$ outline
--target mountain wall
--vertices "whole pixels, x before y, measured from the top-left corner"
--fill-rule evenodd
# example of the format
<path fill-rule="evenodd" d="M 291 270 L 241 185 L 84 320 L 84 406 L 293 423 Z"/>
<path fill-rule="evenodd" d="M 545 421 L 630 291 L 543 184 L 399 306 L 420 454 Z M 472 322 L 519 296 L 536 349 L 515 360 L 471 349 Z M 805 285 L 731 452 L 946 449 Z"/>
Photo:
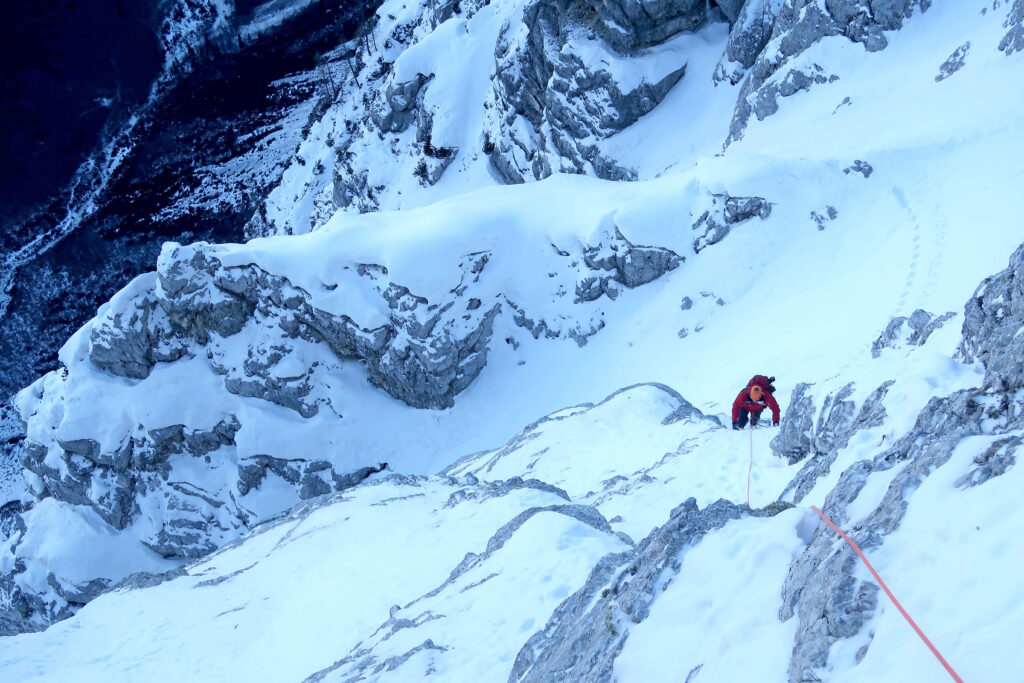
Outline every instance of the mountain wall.
<path fill-rule="evenodd" d="M 379 475 L 342 493 L 317 497 L 215 553 L 159 576 L 135 574 L 99 601 L 108 610 L 144 609 L 135 626 L 150 635 L 152 622 L 199 621 L 204 637 L 229 638 L 231 629 L 250 635 L 259 608 L 250 599 L 278 583 L 280 569 L 310 555 L 325 555 L 329 574 L 310 573 L 286 591 L 279 586 L 269 591 L 277 624 L 345 622 L 337 639 L 307 639 L 274 655 L 277 676 L 318 681 L 447 675 L 516 680 L 609 680 L 630 678 L 645 670 L 656 677 L 707 676 L 714 680 L 755 656 L 767 677 L 794 682 L 877 670 L 876 653 L 910 659 L 921 676 L 939 667 L 905 625 L 897 644 L 888 630 L 876 641 L 889 614 L 876 585 L 863 574 L 851 549 L 801 505 L 802 494 L 773 497 L 789 476 L 811 481 L 815 497 L 824 496 L 823 510 L 871 554 L 881 556 L 895 542 L 907 553 L 906 533 L 921 533 L 921 517 L 935 517 L 937 503 L 956 510 L 962 497 L 972 497 L 975 517 L 999 509 L 995 502 L 977 509 L 978 501 L 1017 482 L 1015 453 L 1023 430 L 1019 400 L 1021 352 L 1015 332 L 1024 324 L 1024 311 L 1019 310 L 1024 245 L 1014 253 L 1007 269 L 985 280 L 967 303 L 958 356 L 961 361 L 982 360 L 985 375 L 980 386 L 934 397 L 891 445 L 862 460 L 837 444 L 842 473 L 828 479 L 836 452 L 812 454 L 803 466 L 763 472 L 747 495 L 766 504 L 758 508 L 716 497 L 743 498 L 745 452 L 730 446 L 739 437 L 666 386 L 649 384 L 625 388 L 600 402 L 567 408 L 529 425 L 500 449 L 469 455 L 434 477 Z M 759 637 L 719 640 L 717 651 L 695 634 L 668 657 L 660 641 L 698 619 L 698 632 L 720 618 L 736 621 L 720 590 L 730 593 L 747 620 L 757 620 Z M 865 398 L 848 432 L 876 437 L 901 409 L 897 395 L 917 380 L 897 377 Z M 47 642 L 63 649 L 66 666 L 86 666 L 76 630 L 59 635 L 51 628 Z M 799 423 L 835 408 L 831 396 L 823 402 L 793 403 L 786 420 Z M 930 609 L 928 629 L 945 649 L 952 644 L 957 624 L 944 625 Z M 185 644 L 203 670 L 221 666 L 218 650 Z M 684 598 L 716 607 L 706 615 L 663 608 Z M 984 661 L 953 648 L 960 671 L 985 672 Z M 93 629 L 109 628 L 103 611 L 84 610 L 77 616 Z M 702 568 L 758 584 L 745 589 L 699 573 Z M 395 550 L 380 529 L 401 537 L 401 557 L 416 557 L 419 562 L 390 561 Z M 978 590 L 972 583 L 964 596 L 944 596 L 961 610 Z M 941 550 L 951 549 L 960 536 L 928 541 Z M 190 630 L 171 626 L 163 646 Z M 362 547 L 362 560 L 345 560 L 354 543 Z M 955 573 L 958 578 L 976 571 L 977 558 Z M 15 535 L 31 545 L 32 533 L 22 526 Z M 87 651 L 93 660 L 111 645 Z M 768 443 L 757 430 L 757 452 Z M 158 592 L 164 607 L 146 601 Z M 51 513 L 44 503 L 32 519 Z M 732 560 L 734 568 L 705 563 Z M 676 506 L 680 492 L 695 494 Z M 313 595 L 322 609 L 305 606 Z M 159 656 L 142 666 L 162 666 Z M 756 555 L 749 577 L 743 568 Z"/>
<path fill-rule="evenodd" d="M 63 320 L 59 364 L 14 397 L 3 434 L 16 449 L 26 494 L 0 510 L 0 648 L 4 671 L 59 680 L 79 671 L 153 676 L 349 680 L 439 676 L 477 680 L 872 680 L 928 677 L 932 663 L 839 539 L 806 510 L 818 505 L 863 547 L 970 679 L 1010 680 L 1020 621 L 1013 558 L 1020 424 L 1022 236 L 1013 203 L 1024 113 L 1015 90 L 1020 3 L 995 3 L 984 13 L 954 2 L 751 0 L 744 2 L 385 2 L 375 7 L 276 2 L 235 8 L 246 20 L 182 22 L 184 35 L 208 35 L 210 48 L 181 65 L 173 88 L 152 106 L 84 221 L 21 269 L 5 317 L 26 335 L 3 358 L 24 371 L 43 320 Z M 728 430 L 734 394 L 755 371 L 779 376 L 780 429 Z M 67 312 L 55 299 L 90 311 L 84 322 Z"/>

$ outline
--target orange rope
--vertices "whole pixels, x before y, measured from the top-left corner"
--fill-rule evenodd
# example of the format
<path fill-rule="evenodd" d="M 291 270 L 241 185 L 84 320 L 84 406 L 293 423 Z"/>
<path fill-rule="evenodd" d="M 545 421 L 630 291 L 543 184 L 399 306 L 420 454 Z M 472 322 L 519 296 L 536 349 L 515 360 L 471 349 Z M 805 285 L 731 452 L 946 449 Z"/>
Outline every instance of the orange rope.
<path fill-rule="evenodd" d="M 902 606 L 853 540 L 851 539 L 841 530 L 818 508 L 812 505 L 811 507 L 825 522 L 845 540 L 861 559 L 879 585 L 906 620 L 947 671 L 957 683 L 963 683 L 963 681 L 914 621 Z M 748 476 L 748 488 L 749 486 L 749 474 Z"/>

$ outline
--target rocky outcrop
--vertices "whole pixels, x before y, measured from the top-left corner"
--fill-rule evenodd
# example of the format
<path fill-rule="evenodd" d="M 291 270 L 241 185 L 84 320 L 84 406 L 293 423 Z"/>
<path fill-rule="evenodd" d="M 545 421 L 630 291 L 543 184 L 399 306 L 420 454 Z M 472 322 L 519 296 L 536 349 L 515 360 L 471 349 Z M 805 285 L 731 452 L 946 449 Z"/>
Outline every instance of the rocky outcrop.
<path fill-rule="evenodd" d="M 683 259 L 665 248 L 632 244 L 617 230 L 611 214 L 586 241 L 567 238 L 569 249 L 543 244 L 547 261 L 535 266 L 552 293 L 537 315 L 504 292 L 509 272 L 491 275 L 492 251 L 450 252 L 433 267 L 447 275 L 428 279 L 434 301 L 393 280 L 389 268 L 332 256 L 318 275 L 286 267 L 253 247 L 167 244 L 153 273 L 139 277 L 101 309 L 96 319 L 74 336 L 61 353 L 66 369 L 52 373 L 18 396 L 17 408 L 28 429 L 22 463 L 31 496 L 65 511 L 74 505 L 96 528 L 106 525 L 128 544 L 142 543 L 160 557 L 175 561 L 203 556 L 295 502 L 352 487 L 384 467 L 368 453 L 333 452 L 333 439 L 323 439 L 328 450 L 298 449 L 259 436 L 262 418 L 339 429 L 338 376 L 349 367 L 394 397 L 418 408 L 447 408 L 485 367 L 495 319 L 502 313 L 533 334 L 573 339 L 581 345 L 604 325 L 595 298 L 645 284 L 676 268 Z M 75 602 L 79 582 L 54 573 L 63 591 L 41 596 L 27 577 L 40 575 L 28 537 L 43 532 L 31 526 L 8 543 L 11 579 L 28 596 L 22 615 L 45 624 Z M 109 412 L 98 422 L 96 400 Z M 32 600 L 49 600 L 44 610 Z M 573 301 L 575 290 L 588 294 Z"/>
<path fill-rule="evenodd" d="M 158 285 L 119 306 L 115 306 L 91 329 L 90 358 L 93 364 L 115 374 L 137 378 L 147 377 L 154 364 L 182 357 L 193 344 L 207 346 L 215 368 L 225 376 L 225 388 L 232 393 L 259 398 L 287 407 L 308 418 L 318 412 L 318 404 L 310 396 L 312 366 L 280 371 L 294 349 L 286 343 L 257 343 L 245 349 L 246 358 L 235 358 L 232 350 L 218 341 L 236 335 L 253 320 L 278 328 L 285 338 L 326 345 L 339 359 L 365 359 L 371 381 L 415 407 L 448 407 L 454 396 L 472 381 L 486 363 L 487 345 L 498 304 L 465 312 L 452 310 L 456 296 L 437 307 L 387 279 L 387 269 L 372 265 L 360 266 L 360 275 L 392 311 L 389 324 L 372 329 L 363 328 L 346 315 L 334 315 L 314 306 L 308 293 L 254 265 L 224 268 L 212 249 L 174 246 L 165 251 L 158 264 Z M 489 255 L 476 254 L 464 264 L 471 277 L 478 277 Z"/>
<path fill-rule="evenodd" d="M 854 401 L 849 399 L 855 390 L 852 382 L 833 392 L 827 393 L 818 409 L 810 385 L 802 383 L 795 388 L 779 433 L 769 444 L 776 456 L 785 458 L 791 464 L 807 459 L 805 464 L 780 495 L 780 499 L 800 503 L 820 479 L 828 474 L 840 450 L 848 445 L 852 437 L 859 431 L 880 425 L 887 417 L 883 401 L 894 381 L 888 380 L 878 387 L 865 399 L 858 410 Z M 818 411 L 816 423 L 813 415 Z"/>
<path fill-rule="evenodd" d="M 716 69 L 714 76 L 716 82 L 727 81 L 735 85 L 740 81 L 765 47 L 772 35 L 777 17 L 782 4 L 780 0 L 746 0 L 735 19 L 730 32 L 725 52 Z"/>
<path fill-rule="evenodd" d="M 748 30 L 742 25 L 735 41 L 730 41 L 731 52 L 727 52 L 728 61 L 720 67 L 718 78 L 738 82 L 740 73 L 750 60 L 751 50 L 765 38 L 764 28 L 774 9 L 778 7 L 770 37 L 761 44 L 760 52 L 750 64 L 742 83 L 726 144 L 741 138 L 751 115 L 762 120 L 778 111 L 780 99 L 808 89 L 814 85 L 833 81 L 838 78 L 819 65 L 799 58 L 809 47 L 826 37 L 841 36 L 861 44 L 869 51 L 878 51 L 886 48 L 887 42 L 883 32 L 899 29 L 915 10 L 925 11 L 931 4 L 930 0 L 831 0 L 827 2 L 816 0 L 784 0 L 780 6 L 773 2 L 747 2 L 752 14 Z"/>
<path fill-rule="evenodd" d="M 963 338 L 958 351 L 959 358 L 966 362 L 981 361 L 986 369 L 984 388 L 991 391 L 1011 392 L 1024 385 L 1024 365 L 1020 362 L 1024 354 L 1024 336 L 1018 333 L 1024 321 L 1024 246 L 1017 249 L 1011 257 L 1009 267 L 998 274 L 983 280 L 965 307 L 965 319 L 963 325 Z"/>
<path fill-rule="evenodd" d="M 587 173 L 614 180 L 632 179 L 635 175 L 601 154 L 597 142 L 631 125 L 656 107 L 685 73 L 686 63 L 670 68 L 651 80 L 630 74 L 629 61 L 680 32 L 696 30 L 706 19 L 706 3 L 698 1 L 639 3 L 634 0 L 600 4 L 581 0 L 565 3 L 548 0 L 532 0 L 524 10 L 522 23 L 504 25 L 495 50 L 496 70 L 488 105 L 485 149 L 496 172 L 509 184 L 544 178 L 554 172 Z M 605 67 L 595 55 L 604 55 Z"/>
<path fill-rule="evenodd" d="M 371 118 L 382 133 L 395 133 L 404 131 L 415 121 L 418 105 L 422 104 L 422 95 L 424 86 L 431 78 L 418 73 L 413 80 L 400 83 L 392 83 L 387 87 L 382 100 L 376 101 L 370 112 Z"/>
<path fill-rule="evenodd" d="M 613 0 L 609 2 L 598 2 L 594 0 L 575 0 L 563 11 L 566 15 L 577 17 L 582 25 L 597 32 L 600 37 L 616 50 L 625 53 L 660 43 L 681 32 L 696 30 L 706 17 L 706 3 L 699 0 L 656 0 L 652 3 L 639 0 Z"/>
<path fill-rule="evenodd" d="M 75 504 L 91 506 L 102 519 L 116 529 L 122 530 L 129 525 L 138 511 L 135 495 L 137 487 L 144 491 L 166 482 L 171 468 L 168 461 L 172 456 L 186 454 L 197 459 L 206 456 L 224 446 L 234 445 L 234 438 L 240 426 L 235 416 L 228 416 L 210 429 L 188 429 L 182 425 L 140 431 L 130 435 L 112 452 L 102 452 L 100 443 L 88 438 L 69 441 L 57 440 L 56 449 L 33 441 L 28 444 L 22 463 L 26 470 L 34 475 L 31 492 L 38 498 L 53 497 Z M 51 450 L 57 451 L 58 459 L 51 457 Z M 174 526 L 173 519 L 166 523 Z"/>
<path fill-rule="evenodd" d="M 583 260 L 587 267 L 597 274 L 587 276 L 576 284 L 576 302 L 593 301 L 606 294 L 612 300 L 618 296 L 621 286 L 632 288 L 648 283 L 677 268 L 686 259 L 665 248 L 633 245 L 616 227 L 613 239 L 584 249 Z"/>
<path fill-rule="evenodd" d="M 957 48 L 939 67 L 939 72 L 935 77 L 935 82 L 941 82 L 961 69 L 966 64 L 966 57 L 970 49 L 971 43 L 968 41 Z"/>
<path fill-rule="evenodd" d="M 123 552 L 132 555 L 131 544 L 139 541 L 162 557 L 177 560 L 201 557 L 225 544 L 266 519 L 250 507 L 270 473 L 292 491 L 293 502 L 351 488 L 382 469 L 384 465 L 340 472 L 328 461 L 282 460 L 263 455 L 238 460 L 234 440 L 240 424 L 230 415 L 209 430 L 189 429 L 180 424 L 133 433 L 113 452 L 104 452 L 96 441 L 86 439 L 47 445 L 31 441 L 23 459 L 31 492 L 38 500 L 49 498 L 92 509 L 103 522 L 124 533 Z M 41 565 L 33 550 L 39 530 L 27 528 L 21 517 L 14 517 L 3 552 L 10 569 L 0 574 L 0 589 L 7 598 L 5 607 L 0 608 L 0 635 L 36 630 L 74 614 L 81 607 L 115 583 L 105 575 L 84 581 L 69 579 Z M 276 493 L 278 505 L 287 504 L 288 494 L 278 486 Z M 37 579 L 41 570 L 46 575 L 47 590 L 40 592 Z M 262 514 L 283 511 L 261 505 Z"/>
<path fill-rule="evenodd" d="M 600 324 L 562 330 L 535 316 L 516 302 L 482 288 L 481 277 L 492 255 L 488 252 L 466 254 L 458 264 L 461 284 L 435 303 L 390 280 L 387 268 L 366 263 L 356 267 L 359 286 L 388 313 L 386 323 L 371 328 L 345 315 L 318 308 L 313 295 L 256 265 L 224 267 L 212 246 L 168 246 L 158 263 L 156 278 L 147 276 L 114 300 L 90 330 L 89 358 L 93 365 L 119 376 L 140 379 L 147 377 L 157 362 L 169 362 L 204 351 L 223 378 L 226 390 L 237 395 L 259 398 L 288 408 L 307 418 L 317 414 L 324 400 L 316 390 L 318 363 L 304 360 L 298 348 L 304 343 L 326 348 L 338 361 L 364 361 L 369 381 L 416 408 L 444 408 L 453 405 L 454 397 L 469 385 L 486 365 L 493 324 L 505 301 L 517 323 L 536 335 L 567 336 L 580 341 L 600 329 Z M 569 270 L 581 271 L 576 287 L 576 303 L 590 302 L 605 294 L 614 299 L 620 289 L 642 286 L 678 267 L 683 259 L 667 248 L 633 245 L 615 228 L 594 246 L 584 245 L 579 255 L 556 249 Z M 226 340 L 249 328 L 245 351 Z"/>
<path fill-rule="evenodd" d="M 998 45 L 998 49 L 1008 55 L 1010 55 L 1016 52 L 1024 51 L 1024 0 L 1015 0 L 1011 10 L 1004 24 L 1008 30 Z"/>
<path fill-rule="evenodd" d="M 900 316 L 891 319 L 886 328 L 873 343 L 871 350 L 872 357 L 877 358 L 881 355 L 884 349 L 894 349 L 903 346 L 921 346 L 925 344 L 932 333 L 957 314 L 953 312 L 948 312 L 940 316 L 936 316 L 922 309 L 917 309 L 908 317 Z"/>
<path fill-rule="evenodd" d="M 265 455 L 239 459 L 236 437 L 242 425 L 234 415 L 226 415 L 207 429 L 178 424 L 156 427 L 140 425 L 112 445 L 101 443 L 103 431 L 99 428 L 97 437 L 62 438 L 63 411 L 52 412 L 53 407 L 65 404 L 67 385 L 63 376 L 52 373 L 19 395 L 16 406 L 31 426 L 22 459 L 28 492 L 36 501 L 80 507 L 74 514 L 87 520 L 86 528 L 107 528 L 103 547 L 139 561 L 133 545 L 141 543 L 162 557 L 177 560 L 200 557 L 236 538 L 269 515 L 278 514 L 292 502 L 350 488 L 385 466 L 338 470 L 330 462 L 300 460 L 283 462 Z M 53 532 L 27 525 L 21 515 L 4 524 L 3 570 L 0 574 L 0 588 L 8 598 L 6 610 L 0 610 L 0 621 L 6 620 L 12 632 L 38 629 L 70 615 L 114 582 L 109 573 L 83 579 L 70 577 L 46 565 L 35 553 L 39 535 Z M 275 474 L 274 501 L 258 503 L 265 480 Z M 47 577 L 45 590 L 38 582 L 41 575 Z M 112 563 L 117 572 L 122 560 Z"/>
<path fill-rule="evenodd" d="M 711 194 L 711 208 L 703 212 L 693 224 L 691 228 L 699 234 L 693 241 L 694 252 L 698 253 L 709 246 L 716 244 L 726 237 L 734 226 L 756 216 L 763 220 L 771 214 L 771 203 L 762 197 L 733 197 L 726 194 Z"/>
<path fill-rule="evenodd" d="M 1017 333 L 1024 323 L 1020 280 L 1024 271 L 1024 246 L 1014 252 L 1008 269 L 984 281 L 966 306 L 960 355 L 965 360 L 980 360 L 986 368 L 983 386 L 931 399 L 921 412 L 911 430 L 874 459 L 858 461 L 843 472 L 821 509 L 863 549 L 877 548 L 900 525 L 914 491 L 938 468 L 944 466 L 965 438 L 984 435 L 991 439 L 991 445 L 974 458 L 971 468 L 955 481 L 958 487 L 980 486 L 1014 466 L 1024 420 L 1016 393 L 1021 388 L 1021 369 L 1024 365 L 1024 344 Z M 830 647 L 838 640 L 859 634 L 878 606 L 878 587 L 859 578 L 855 553 L 826 526 L 820 525 L 803 553 L 793 563 L 783 588 L 783 603 L 779 617 L 785 621 L 798 614 L 799 623 L 789 670 L 790 682 L 804 681 L 827 663 Z M 851 519 L 846 507 L 856 500 L 871 476 L 901 466 L 878 505 L 864 519 Z M 858 662 L 870 645 L 870 636 L 858 654 Z"/>
<path fill-rule="evenodd" d="M 679 558 L 681 550 L 731 521 L 746 516 L 769 517 L 792 506 L 782 503 L 755 510 L 722 499 L 700 510 L 692 497 L 672 511 L 669 520 L 629 551 L 604 557 L 592 571 L 585 586 L 564 601 L 554 612 L 546 625 L 528 640 L 517 656 L 508 679 L 510 683 L 521 681 L 611 681 L 613 664 L 628 636 L 630 625 L 639 623 L 647 617 L 652 603 L 682 567 Z"/>

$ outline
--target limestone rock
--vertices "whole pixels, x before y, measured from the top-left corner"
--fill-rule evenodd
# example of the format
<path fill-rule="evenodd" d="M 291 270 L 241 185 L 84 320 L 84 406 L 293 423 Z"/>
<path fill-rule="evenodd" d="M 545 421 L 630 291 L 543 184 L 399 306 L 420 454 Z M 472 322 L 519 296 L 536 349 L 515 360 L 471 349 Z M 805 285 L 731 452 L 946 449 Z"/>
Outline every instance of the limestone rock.
<path fill-rule="evenodd" d="M 940 82 L 960 70 L 966 64 L 966 57 L 970 48 L 969 40 L 957 48 L 939 67 L 939 72 L 935 77 L 935 82 Z"/>
<path fill-rule="evenodd" d="M 632 288 L 651 282 L 677 267 L 685 259 L 665 248 L 633 245 L 616 227 L 613 236 L 584 250 L 583 257 L 584 263 L 595 273 L 608 272 L 608 275 L 589 275 L 577 283 L 575 302 L 592 301 L 606 295 L 613 300 L 618 294 L 618 285 Z"/>
<path fill-rule="evenodd" d="M 746 0 L 742 5 L 730 31 L 725 53 L 717 66 L 714 76 L 715 82 L 728 81 L 734 85 L 741 80 L 771 38 L 781 4 L 778 0 Z"/>
<path fill-rule="evenodd" d="M 922 309 L 917 309 L 908 317 L 901 316 L 891 319 L 886 328 L 872 344 L 871 353 L 873 358 L 878 358 L 885 348 L 898 348 L 903 345 L 912 346 L 920 346 L 925 344 L 932 333 L 950 319 L 956 316 L 954 312 L 948 312 L 939 317 Z"/>
<path fill-rule="evenodd" d="M 819 409 L 808 384 L 800 383 L 795 389 L 777 436 L 772 439 L 770 446 L 776 455 L 786 458 L 790 464 L 807 459 L 805 464 L 781 494 L 780 499 L 799 503 L 821 477 L 827 475 L 840 450 L 845 447 L 858 431 L 880 425 L 886 417 L 883 401 L 893 383 L 890 379 L 878 387 L 866 398 L 858 410 L 850 398 L 854 387 L 852 383 L 846 384 L 837 391 L 826 394 Z"/>
<path fill-rule="evenodd" d="M 686 63 L 666 69 L 650 80 L 625 81 L 615 68 L 601 66 L 590 57 L 594 51 L 607 53 L 606 62 L 625 61 L 681 32 L 696 30 L 706 19 L 706 3 L 695 0 L 656 1 L 620 0 L 613 2 L 533 0 L 524 8 L 523 23 L 503 25 L 495 50 L 496 70 L 488 105 L 487 139 L 484 148 L 495 171 L 509 184 L 544 178 L 553 172 L 590 173 L 611 180 L 632 180 L 636 174 L 602 155 L 596 142 L 624 129 L 655 108 L 685 73 Z"/>
<path fill-rule="evenodd" d="M 1024 322 L 1024 245 L 1013 252 L 1008 269 L 983 281 L 965 307 L 965 319 L 963 325 L 963 338 L 957 355 L 966 362 L 979 361 L 985 364 L 986 372 L 984 388 L 1010 392 L 1024 385 L 1024 366 L 1020 361 L 1024 353 L 1024 336 L 1017 333 Z"/>
<path fill-rule="evenodd" d="M 702 213 L 694 223 L 691 228 L 699 233 L 693 243 L 694 252 L 699 253 L 704 249 L 719 242 L 726 237 L 734 226 L 756 216 L 764 220 L 771 214 L 771 203 L 760 197 L 733 197 L 726 194 L 711 194 L 711 207 Z"/>
<path fill-rule="evenodd" d="M 974 458 L 973 467 L 956 481 L 958 487 L 980 486 L 1016 465 L 1015 452 L 1020 442 L 1018 431 L 1024 426 L 1024 418 L 1008 395 L 1019 387 L 1020 369 L 1024 364 L 1024 346 L 1013 338 L 1024 322 L 1024 309 L 1021 305 L 1019 277 L 1024 266 L 1024 246 L 1012 254 L 1009 268 L 984 281 L 966 305 L 962 344 L 958 353 L 966 360 L 982 360 L 987 371 L 981 388 L 958 391 L 948 396 L 932 398 L 919 415 L 912 429 L 877 457 L 855 463 L 844 471 L 821 509 L 835 522 L 846 528 L 852 539 L 864 550 L 879 546 L 900 525 L 911 495 L 931 473 L 945 464 L 964 440 L 976 435 L 1002 436 Z M 780 618 L 785 620 L 799 614 L 799 623 L 788 675 L 793 683 L 806 679 L 827 662 L 829 650 L 838 639 L 857 635 L 877 607 L 877 588 L 858 579 L 857 562 L 848 546 L 823 524 L 819 525 L 807 548 L 793 562 L 784 586 Z M 873 474 L 886 471 L 902 466 L 875 509 L 861 520 L 850 519 L 848 511 Z M 812 460 L 798 475 L 788 490 L 805 488 Z M 854 422 L 867 426 L 880 413 L 877 407 Z"/>
<path fill-rule="evenodd" d="M 431 78 L 419 73 L 413 80 L 400 83 L 392 83 L 388 85 L 383 101 L 377 101 L 371 111 L 371 117 L 382 133 L 395 133 L 405 131 L 416 119 L 416 108 L 421 101 L 423 88 Z"/>
<path fill-rule="evenodd" d="M 751 116 L 756 115 L 759 120 L 776 113 L 779 99 L 808 89 L 816 83 L 830 82 L 836 79 L 819 65 L 803 62 L 798 58 L 811 46 L 828 36 L 843 36 L 852 41 L 862 43 L 867 51 L 881 51 L 887 44 L 883 31 L 898 30 L 916 9 L 925 10 L 932 4 L 928 0 L 784 0 L 779 8 L 770 36 L 763 44 L 744 77 L 726 144 L 741 138 Z M 717 77 L 737 81 L 754 46 L 764 39 L 764 27 L 770 14 L 769 2 L 761 6 L 754 0 L 746 4 L 760 20 L 748 33 L 738 32 L 732 54 L 726 53 L 730 64 L 723 64 Z"/>
<path fill-rule="evenodd" d="M 1008 30 L 998 45 L 998 49 L 1007 55 L 1011 55 L 1015 52 L 1024 51 L 1024 0 L 1015 0 L 1011 10 L 1004 24 Z"/>

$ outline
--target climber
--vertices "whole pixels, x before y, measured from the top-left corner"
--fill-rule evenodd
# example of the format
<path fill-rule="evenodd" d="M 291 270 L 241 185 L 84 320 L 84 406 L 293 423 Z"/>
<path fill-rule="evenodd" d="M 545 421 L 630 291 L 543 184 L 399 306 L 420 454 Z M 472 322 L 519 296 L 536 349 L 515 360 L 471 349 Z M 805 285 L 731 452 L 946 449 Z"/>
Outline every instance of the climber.
<path fill-rule="evenodd" d="M 745 427 L 749 418 L 752 427 L 757 425 L 762 411 L 767 407 L 772 409 L 772 426 L 778 426 L 780 421 L 780 409 L 773 395 L 775 388 L 773 384 L 775 378 L 756 374 L 734 400 L 732 412 L 732 428 L 738 430 Z"/>

